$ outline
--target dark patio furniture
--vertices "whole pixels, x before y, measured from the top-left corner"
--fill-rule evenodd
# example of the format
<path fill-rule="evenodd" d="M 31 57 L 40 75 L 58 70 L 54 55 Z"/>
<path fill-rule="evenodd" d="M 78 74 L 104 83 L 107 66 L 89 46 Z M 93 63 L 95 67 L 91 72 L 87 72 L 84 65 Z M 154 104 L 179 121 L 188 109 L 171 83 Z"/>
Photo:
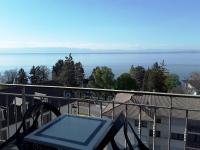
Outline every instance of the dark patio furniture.
<path fill-rule="evenodd" d="M 117 144 L 114 138 L 116 138 L 115 137 L 122 127 L 124 128 L 124 132 L 125 140 L 127 144 L 127 148 L 131 150 L 139 149 L 140 150 L 148 150 L 150 149 L 146 147 L 138 136 L 129 122 L 128 122 L 123 113 L 119 113 L 121 114 L 114 120 L 113 125 L 105 137 L 102 141 L 97 148 L 97 150 L 101 150 L 110 142 L 113 149 L 114 150 L 121 150 Z M 130 127 L 131 130 L 134 135 L 135 139 L 137 140 L 137 144 L 133 145 L 132 146 L 131 141 L 129 137 L 128 136 L 127 131 L 127 127 Z"/>
<path fill-rule="evenodd" d="M 0 149 L 5 149 L 11 145 L 16 145 L 19 150 L 23 150 L 30 149 L 28 150 L 37 149 L 34 147 L 38 147 L 37 150 L 44 149 L 46 149 L 43 147 L 42 149 L 40 146 L 24 143 L 24 137 L 38 128 L 38 121 L 39 115 L 40 117 L 42 112 L 43 114 L 43 111 L 49 111 L 53 112 L 56 116 L 60 116 L 61 114 L 59 110 L 57 108 L 50 104 L 45 102 L 40 102 L 34 105 L 26 111 L 23 117 L 22 123 L 20 125 L 15 134 L 8 139 L 2 144 L 0 145 Z M 31 119 L 30 118 L 34 119 L 31 121 L 33 122 L 31 126 L 29 127 L 28 128 L 26 123 L 27 119 Z"/>

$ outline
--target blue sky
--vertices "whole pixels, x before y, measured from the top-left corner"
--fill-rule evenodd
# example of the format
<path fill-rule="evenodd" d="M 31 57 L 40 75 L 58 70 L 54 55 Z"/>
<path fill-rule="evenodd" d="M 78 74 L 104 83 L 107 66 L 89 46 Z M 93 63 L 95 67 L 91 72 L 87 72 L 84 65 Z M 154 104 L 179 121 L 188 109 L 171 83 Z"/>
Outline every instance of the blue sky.
<path fill-rule="evenodd" d="M 200 49 L 200 0 L 0 0 L 0 48 L 19 48 L 50 47 L 88 48 L 95 49 Z"/>

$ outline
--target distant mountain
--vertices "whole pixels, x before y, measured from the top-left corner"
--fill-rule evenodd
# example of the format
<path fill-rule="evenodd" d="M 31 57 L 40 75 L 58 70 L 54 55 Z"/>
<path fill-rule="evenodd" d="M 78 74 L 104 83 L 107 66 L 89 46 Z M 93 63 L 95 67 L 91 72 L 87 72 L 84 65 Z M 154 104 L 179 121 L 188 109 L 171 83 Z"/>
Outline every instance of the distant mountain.
<path fill-rule="evenodd" d="M 130 50 L 116 49 L 111 49 L 113 50 L 107 49 L 109 50 L 103 49 L 89 49 L 71 48 L 0 48 L 0 54 L 18 54 L 22 53 L 25 54 L 34 53 L 32 54 L 39 53 L 61 53 L 65 54 L 72 53 L 72 54 L 79 53 L 93 53 L 97 54 L 104 53 L 111 53 L 109 54 L 116 53 L 133 53 L 140 54 L 153 53 L 200 53 L 200 50 L 193 50 L 175 49 L 139 49 Z"/>

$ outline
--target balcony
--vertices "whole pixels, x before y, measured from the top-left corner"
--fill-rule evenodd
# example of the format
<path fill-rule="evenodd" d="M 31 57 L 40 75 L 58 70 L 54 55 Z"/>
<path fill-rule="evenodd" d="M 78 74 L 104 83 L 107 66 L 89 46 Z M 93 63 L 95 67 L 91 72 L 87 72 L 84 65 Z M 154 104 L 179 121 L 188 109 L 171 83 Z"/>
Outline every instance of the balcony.
<path fill-rule="evenodd" d="M 200 121 L 200 96 L 150 92 L 138 91 L 126 91 L 102 89 L 82 88 L 55 86 L 32 85 L 1 84 L 2 89 L 0 91 L 0 138 L 2 143 L 8 138 L 13 135 L 19 126 L 23 115 L 29 107 L 40 101 L 49 102 L 58 108 L 63 114 L 65 113 L 77 115 L 82 115 L 90 117 L 108 118 L 115 119 L 121 111 L 125 111 L 126 118 L 131 123 L 138 135 L 149 148 L 157 150 L 162 149 L 162 150 L 169 149 L 177 150 L 184 149 L 199 149 L 200 127 L 198 124 Z M 44 111 L 40 119 L 41 120 L 40 125 L 46 124 L 55 117 L 50 113 Z M 122 147 L 126 147 L 126 142 L 121 132 L 120 131 L 116 137 L 117 144 Z M 132 136 L 132 143 L 136 140 Z M 31 124 L 28 120 L 27 126 Z"/>

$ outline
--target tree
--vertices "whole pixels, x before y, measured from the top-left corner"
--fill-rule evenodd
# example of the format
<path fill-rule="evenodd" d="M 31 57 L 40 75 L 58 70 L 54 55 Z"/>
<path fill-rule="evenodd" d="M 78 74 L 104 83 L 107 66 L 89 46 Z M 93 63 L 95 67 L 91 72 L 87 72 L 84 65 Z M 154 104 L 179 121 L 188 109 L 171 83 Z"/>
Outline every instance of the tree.
<path fill-rule="evenodd" d="M 129 73 L 133 79 L 135 79 L 138 86 L 138 90 L 139 88 L 141 91 L 143 84 L 144 77 L 145 75 L 145 71 L 144 67 L 140 66 L 135 67 L 133 66 L 132 65 L 129 71 Z"/>
<path fill-rule="evenodd" d="M 165 82 L 167 71 L 165 67 L 164 63 L 158 64 L 157 62 L 155 63 L 154 63 L 152 67 L 146 71 L 144 79 L 143 88 L 143 90 L 148 91 L 165 92 L 167 91 L 165 84 Z"/>
<path fill-rule="evenodd" d="M 32 67 L 29 74 L 30 74 L 30 80 L 32 84 L 37 84 L 43 81 L 47 81 L 49 78 L 49 73 L 50 73 L 49 69 L 45 66 L 41 65 L 42 66 L 36 66 L 36 67 L 34 66 Z"/>
<path fill-rule="evenodd" d="M 82 86 L 83 85 L 84 75 L 84 70 L 81 63 L 79 62 L 75 64 L 75 75 L 76 85 L 78 86 Z"/>
<path fill-rule="evenodd" d="M 55 80 L 59 80 L 60 75 L 62 71 L 64 65 L 64 61 L 60 59 L 60 61 L 59 59 L 53 67 L 52 72 L 52 79 Z"/>
<path fill-rule="evenodd" d="M 14 83 L 17 77 L 17 69 L 12 69 L 10 70 L 6 70 L 4 73 L 4 78 L 7 84 L 8 83 Z"/>
<path fill-rule="evenodd" d="M 66 57 L 62 70 L 60 74 L 60 77 L 59 78 L 61 82 L 68 86 L 76 86 L 75 75 L 75 67 L 73 59 L 70 53 L 69 56 L 70 57 Z"/>
<path fill-rule="evenodd" d="M 177 87 L 181 85 L 181 83 L 179 79 L 179 76 L 175 74 L 168 74 L 166 77 L 165 81 L 165 85 L 168 91 L 171 91 L 172 89 Z"/>
<path fill-rule="evenodd" d="M 37 72 L 35 73 L 38 73 L 39 78 L 40 82 L 49 80 L 49 76 L 50 72 L 49 68 L 47 66 L 41 65 L 42 66 L 37 66 L 36 68 Z"/>
<path fill-rule="evenodd" d="M 149 84 L 148 86 L 149 81 L 149 77 L 151 70 L 148 68 L 146 71 L 144 76 L 142 89 L 145 91 L 149 91 Z"/>
<path fill-rule="evenodd" d="M 136 83 L 135 79 L 134 79 L 129 75 L 131 74 L 125 73 L 122 74 L 117 78 L 116 83 L 116 89 L 121 90 L 136 90 L 138 88 Z"/>
<path fill-rule="evenodd" d="M 99 88 L 110 89 L 114 87 L 114 75 L 111 68 L 109 68 L 105 66 L 103 67 L 97 67 L 93 69 L 92 73 L 89 78 L 88 86 L 94 88 Z"/>
<path fill-rule="evenodd" d="M 20 84 L 27 84 L 28 82 L 28 78 L 23 68 L 22 68 L 18 71 L 17 76 L 17 83 Z"/>
<path fill-rule="evenodd" d="M 84 70 L 81 63 L 80 62 L 76 63 L 74 61 L 70 53 L 69 56 L 65 57 L 65 60 L 58 60 L 56 64 L 53 67 L 52 74 L 53 80 L 58 80 L 56 81 L 61 82 L 68 86 L 82 86 L 84 78 Z"/>
<path fill-rule="evenodd" d="M 33 66 L 32 67 L 29 74 L 30 74 L 30 77 L 29 77 L 32 84 L 37 84 L 39 81 L 38 76 L 36 74 L 36 68 L 37 67 Z"/>

